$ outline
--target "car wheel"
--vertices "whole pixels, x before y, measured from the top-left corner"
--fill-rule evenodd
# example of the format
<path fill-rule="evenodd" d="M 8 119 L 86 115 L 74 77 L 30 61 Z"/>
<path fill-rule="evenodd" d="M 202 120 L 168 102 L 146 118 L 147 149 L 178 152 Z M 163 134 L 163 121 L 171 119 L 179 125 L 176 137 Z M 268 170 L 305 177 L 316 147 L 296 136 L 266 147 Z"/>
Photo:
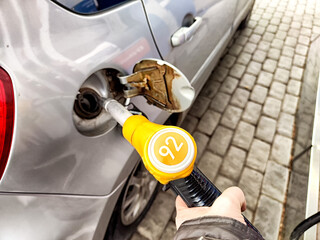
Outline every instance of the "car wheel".
<path fill-rule="evenodd" d="M 156 195 L 160 188 L 160 184 L 158 182 L 146 169 L 141 160 L 136 166 L 128 178 L 126 185 L 123 190 L 116 205 L 115 209 L 110 220 L 106 234 L 104 240 L 113 240 L 120 239 L 124 240 L 129 239 L 136 229 L 137 226 L 143 218 L 147 212 L 151 205 Z"/>

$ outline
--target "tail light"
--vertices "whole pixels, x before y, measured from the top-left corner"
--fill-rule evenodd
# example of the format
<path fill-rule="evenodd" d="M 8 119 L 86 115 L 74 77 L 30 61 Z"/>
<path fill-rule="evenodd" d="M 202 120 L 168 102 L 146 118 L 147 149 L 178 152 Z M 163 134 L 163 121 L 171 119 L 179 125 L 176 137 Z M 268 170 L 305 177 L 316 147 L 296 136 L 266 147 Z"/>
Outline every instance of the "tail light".
<path fill-rule="evenodd" d="M 14 94 L 12 82 L 10 77 L 4 69 L 0 68 L 0 179 L 1 179 L 5 170 L 7 164 L 11 146 L 13 133 L 14 121 Z"/>

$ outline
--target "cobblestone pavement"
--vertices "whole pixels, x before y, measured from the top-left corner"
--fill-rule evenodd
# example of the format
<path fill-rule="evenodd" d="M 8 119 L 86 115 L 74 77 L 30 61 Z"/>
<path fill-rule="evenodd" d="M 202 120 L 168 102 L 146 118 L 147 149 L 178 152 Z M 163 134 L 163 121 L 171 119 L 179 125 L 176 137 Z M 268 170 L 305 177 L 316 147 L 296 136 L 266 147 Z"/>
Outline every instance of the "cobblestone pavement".
<path fill-rule="evenodd" d="M 247 200 L 247 209 L 244 214 L 261 232 L 266 239 L 278 239 L 282 226 L 285 202 L 290 172 L 292 153 L 294 143 L 295 121 L 306 60 L 311 42 L 320 34 L 320 2 L 315 0 L 256 0 L 253 12 L 247 28 L 237 33 L 191 109 L 182 126 L 194 136 L 198 146 L 198 167 L 222 190 L 232 185 L 236 185 L 242 188 Z M 174 204 L 175 196 L 169 191 L 160 193 L 148 214 L 138 227 L 138 231 L 133 235 L 132 240 L 140 239 L 159 240 L 173 239 L 175 231 L 174 218 Z"/>

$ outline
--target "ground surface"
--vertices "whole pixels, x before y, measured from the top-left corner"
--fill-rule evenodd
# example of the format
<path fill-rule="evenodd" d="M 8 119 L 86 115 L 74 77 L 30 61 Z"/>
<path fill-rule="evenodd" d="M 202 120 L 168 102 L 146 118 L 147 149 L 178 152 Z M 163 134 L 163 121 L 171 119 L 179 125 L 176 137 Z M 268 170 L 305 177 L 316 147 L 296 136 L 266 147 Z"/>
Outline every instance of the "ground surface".
<path fill-rule="evenodd" d="M 311 44 L 320 34 L 320 4 L 315 0 L 257 0 L 247 29 L 237 32 L 232 42 L 195 102 L 182 126 L 192 134 L 196 140 L 198 147 L 198 167 L 222 190 L 232 185 L 236 185 L 242 188 L 247 200 L 247 209 L 244 214 L 261 232 L 265 239 L 279 239 L 279 231 L 287 239 L 283 225 L 285 220 L 288 225 L 288 217 L 285 212 L 286 201 L 289 183 L 291 171 L 294 152 L 296 144 L 295 131 L 296 116 L 302 91 L 304 74 Z M 142 221 L 132 239 L 166 240 L 173 238 L 175 232 L 174 217 L 174 195 L 169 192 L 160 192 L 146 218 Z M 302 199 L 299 206 L 290 206 L 291 216 L 295 216 L 295 210 L 305 207 Z M 299 179 L 306 180 L 304 171 Z M 306 194 L 302 186 L 301 195 Z"/>

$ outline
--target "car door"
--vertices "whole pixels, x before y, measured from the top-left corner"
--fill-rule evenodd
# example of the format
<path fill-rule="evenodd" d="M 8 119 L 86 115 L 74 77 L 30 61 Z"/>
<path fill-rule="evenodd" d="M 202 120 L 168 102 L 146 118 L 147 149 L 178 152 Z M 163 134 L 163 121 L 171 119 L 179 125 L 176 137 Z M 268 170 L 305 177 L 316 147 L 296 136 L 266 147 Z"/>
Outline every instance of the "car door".
<path fill-rule="evenodd" d="M 165 0 L 143 0 L 151 29 L 160 53 L 164 59 L 174 65 L 182 71 L 192 83 L 198 92 L 203 83 L 204 77 L 209 75 L 212 69 L 214 61 L 224 47 L 232 31 L 232 25 L 237 4 L 237 0 Z M 181 33 L 186 35 L 187 39 L 181 38 Z"/>

